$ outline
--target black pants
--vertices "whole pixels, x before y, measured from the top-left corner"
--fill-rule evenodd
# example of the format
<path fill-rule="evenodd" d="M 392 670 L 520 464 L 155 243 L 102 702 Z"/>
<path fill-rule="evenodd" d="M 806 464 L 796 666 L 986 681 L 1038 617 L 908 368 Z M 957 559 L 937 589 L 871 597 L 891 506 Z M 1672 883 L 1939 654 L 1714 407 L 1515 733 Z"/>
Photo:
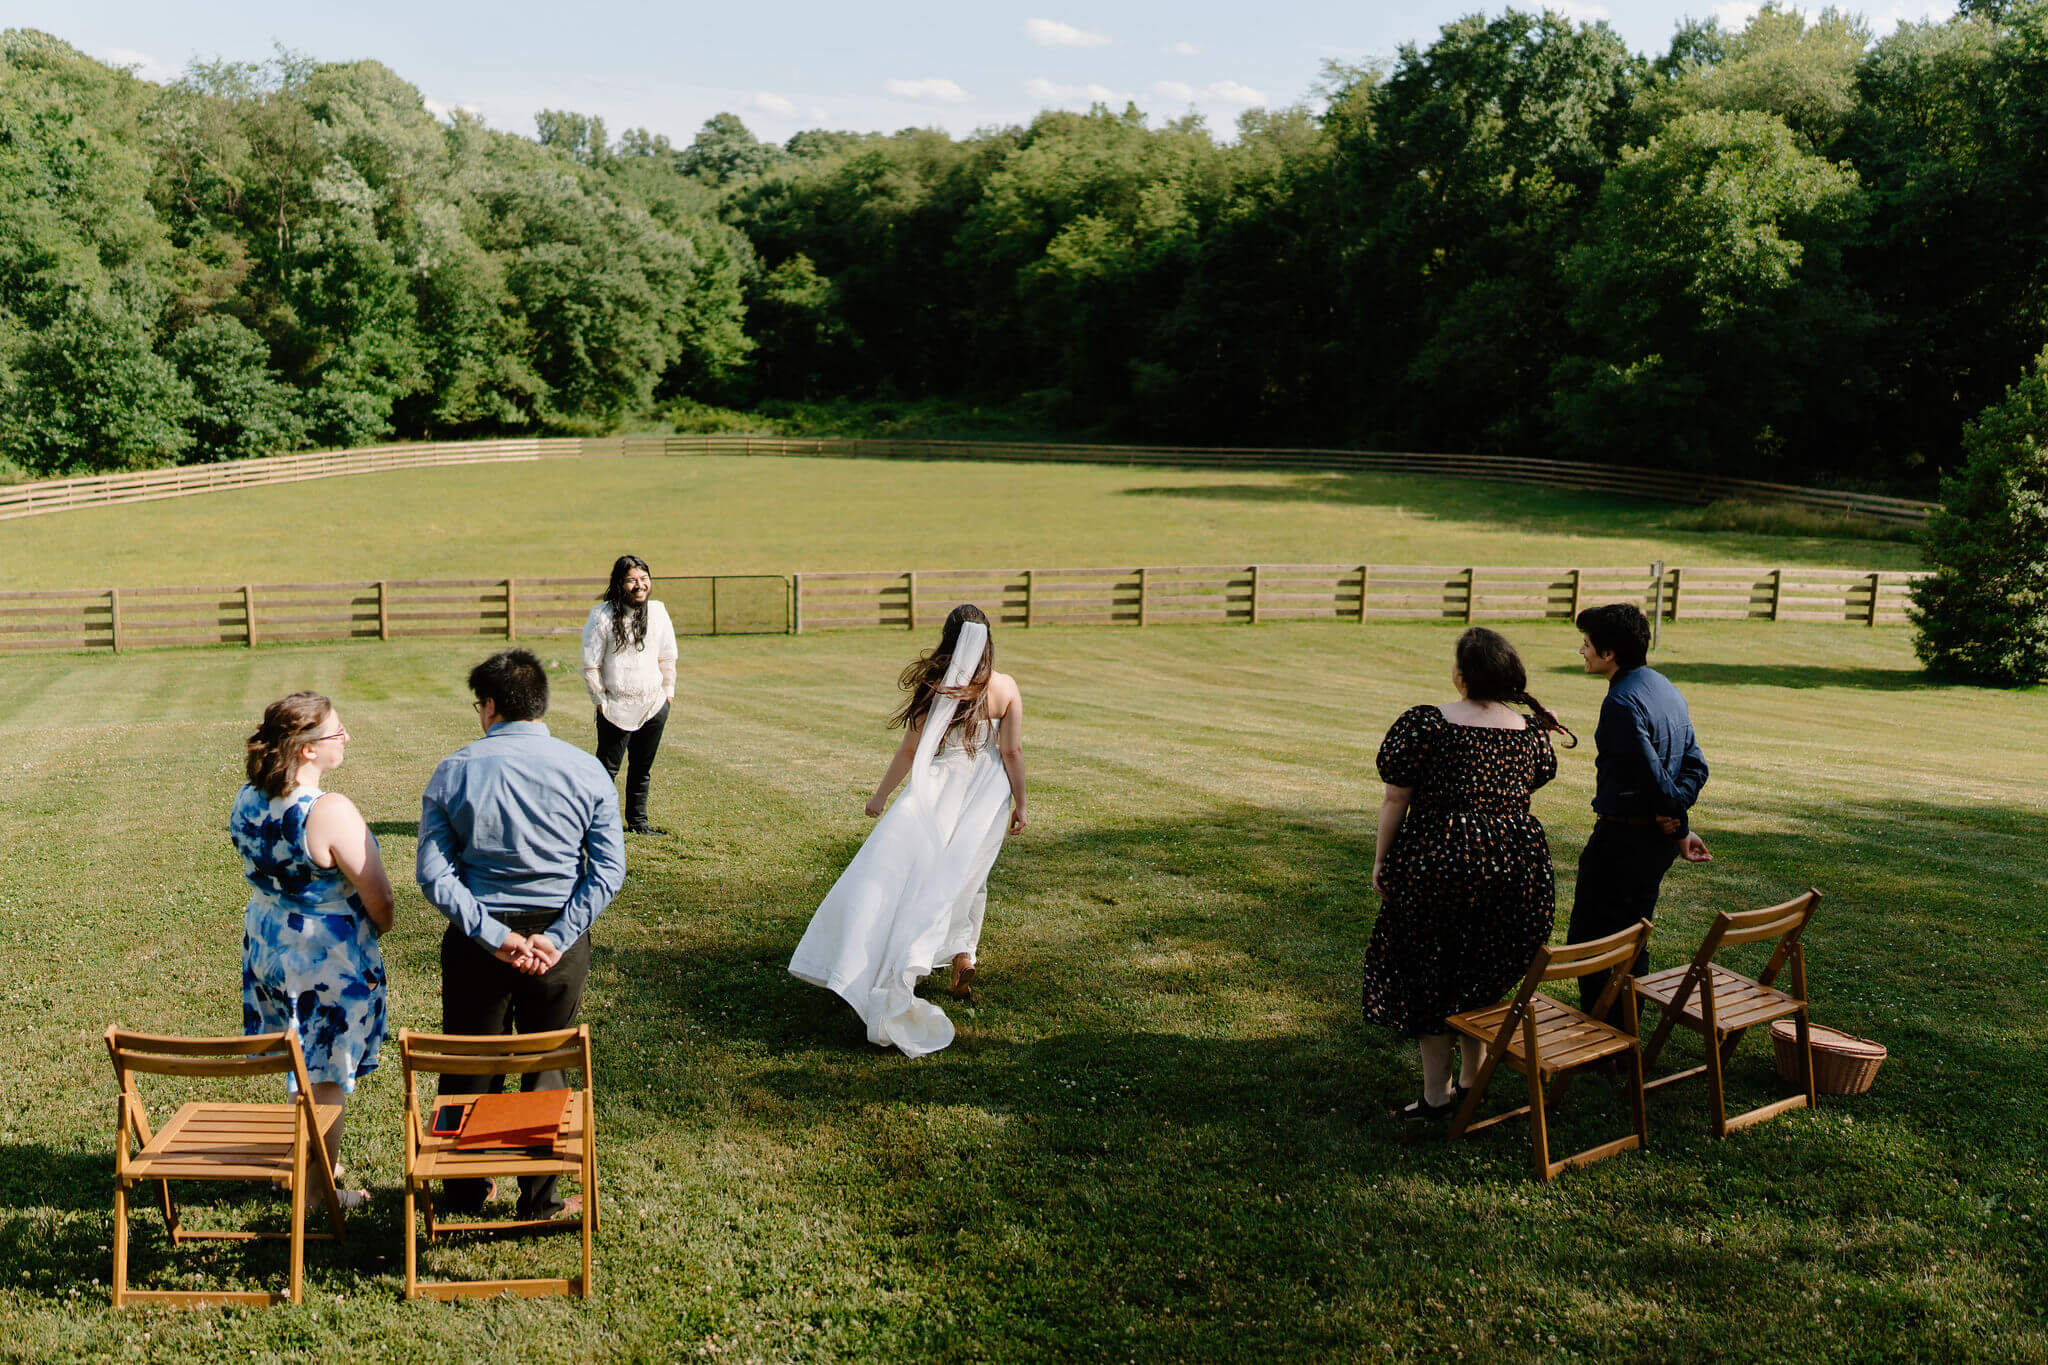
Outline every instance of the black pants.
<path fill-rule="evenodd" d="M 564 949 L 555 966 L 542 976 L 528 975 L 501 961 L 450 924 L 441 943 L 443 1032 L 455 1034 L 494 1035 L 563 1029 L 574 1025 L 589 968 L 591 949 L 588 932 Z M 556 1194 L 557 1176 L 521 1177 L 518 1216 L 536 1218 L 551 1216 L 563 1206 Z M 484 1180 L 446 1181 L 444 1201 L 452 1214 L 471 1214 L 482 1207 L 488 1188 Z M 498 1092 L 505 1077 L 443 1075 L 437 1092 L 444 1097 Z M 555 918 L 554 914 L 499 916 L 514 931 L 524 934 L 542 933 Z M 564 1089 L 567 1077 L 558 1069 L 523 1075 L 522 1090 Z"/>
<path fill-rule="evenodd" d="M 1663 833 L 1655 824 L 1640 825 L 1599 819 L 1581 854 L 1567 940 L 1574 943 L 1600 938 L 1625 929 L 1644 918 L 1653 918 L 1662 879 L 1678 853 L 1679 839 Z M 1610 973 L 1602 972 L 1580 978 L 1581 1007 L 1590 1012 L 1607 983 Z M 1648 972 L 1648 952 L 1640 954 L 1631 971 L 1639 977 Z M 1608 1012 L 1607 1021 L 1619 1027 L 1624 1016 L 1619 1001 Z"/>
<path fill-rule="evenodd" d="M 600 710 L 596 716 L 597 741 L 596 756 L 609 774 L 615 779 L 623 760 L 628 764 L 622 823 L 629 829 L 643 828 L 647 823 L 647 806 L 652 767 L 671 708 L 670 702 L 637 730 L 625 731 L 611 724 Z"/>

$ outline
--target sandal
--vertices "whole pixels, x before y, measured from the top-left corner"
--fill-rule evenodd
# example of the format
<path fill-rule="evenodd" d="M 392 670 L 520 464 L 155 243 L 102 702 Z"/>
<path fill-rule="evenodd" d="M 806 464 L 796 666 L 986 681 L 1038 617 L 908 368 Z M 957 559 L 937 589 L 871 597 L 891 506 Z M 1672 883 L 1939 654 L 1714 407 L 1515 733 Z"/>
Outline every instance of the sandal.
<path fill-rule="evenodd" d="M 1460 1099 L 1454 1094 L 1451 1099 L 1440 1105 L 1433 1105 L 1422 1099 L 1396 1110 L 1397 1117 L 1407 1122 L 1434 1122 L 1448 1118 L 1455 1112 Z"/>
<path fill-rule="evenodd" d="M 956 956 L 952 970 L 952 979 L 948 994 L 955 999 L 967 999 L 971 997 L 973 984 L 976 974 L 976 966 L 972 963 L 962 966 Z"/>

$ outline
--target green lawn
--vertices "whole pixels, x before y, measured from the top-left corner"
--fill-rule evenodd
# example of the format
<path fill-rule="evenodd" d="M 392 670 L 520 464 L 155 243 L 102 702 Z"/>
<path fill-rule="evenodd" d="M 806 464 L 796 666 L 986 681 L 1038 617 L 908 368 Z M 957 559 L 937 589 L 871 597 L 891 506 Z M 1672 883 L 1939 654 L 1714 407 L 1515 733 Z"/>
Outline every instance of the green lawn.
<path fill-rule="evenodd" d="M 602 574 L 621 551 L 640 552 L 661 575 L 873 569 L 1076 567 L 1251 562 L 1604 566 L 1646 564 L 1917 568 L 1917 548 L 1894 542 L 1682 530 L 1692 511 L 1636 499 L 1409 476 L 821 459 L 679 457 L 670 459 L 563 461 L 406 471 L 242 490 L 15 520 L 0 533 L 0 586 L 11 588 Z"/>
<path fill-rule="evenodd" d="M 1668 627 L 1658 661 L 1690 696 L 1713 772 L 1698 820 L 1719 861 L 1670 876 L 1653 957 L 1678 962 L 1715 911 L 1766 905 L 1817 883 L 1828 895 L 1808 938 L 1817 1017 L 1892 1048 L 1876 1090 L 1715 1142 L 1699 1088 L 1652 1096 L 1652 1148 L 1536 1185 L 1517 1125 L 1450 1147 L 1389 1117 L 1418 1091 L 1412 1049 L 1358 1019 L 1356 968 L 1375 910 L 1368 886 L 1376 740 L 1403 706 L 1444 696 L 1452 629 L 1310 626 L 1002 631 L 997 653 L 1026 689 L 1034 820 L 995 870 L 981 996 L 952 1050 L 914 1063 L 869 1047 L 852 1013 L 782 969 L 809 912 L 868 827 L 858 808 L 890 750 L 880 723 L 911 640 L 884 633 L 687 641 L 653 811 L 673 836 L 631 843 L 628 886 L 600 923 L 586 1016 L 597 1038 L 606 1212 L 594 1301 L 402 1305 L 396 1045 L 357 1097 L 345 1156 L 378 1197 L 342 1247 L 312 1246 L 303 1308 L 115 1316 L 107 1306 L 112 1077 L 98 1036 L 110 1021 L 174 1031 L 236 1031 L 242 883 L 222 830 L 243 739 L 265 701 L 302 685 L 334 694 L 356 739 L 334 783 L 364 806 L 401 878 L 398 929 L 386 940 L 394 1027 L 436 1022 L 438 922 L 408 883 L 419 791 L 436 759 L 470 737 L 461 674 L 481 643 L 200 651 L 0 660 L 0 768 L 5 774 L 0 1006 L 0 1356 L 833 1359 L 1187 1358 L 2048 1359 L 2042 940 L 2048 804 L 2040 785 L 2048 695 L 1925 686 L 1902 631 L 1748 625 Z M 158 1220 L 139 1212 L 137 1270 L 144 1284 L 220 1284 L 283 1264 L 276 1249 L 168 1253 Z M 1589 733 L 1599 685 L 1578 672 L 1567 627 L 1516 626 L 1540 696 Z M 1566 906 L 1593 778 L 1590 748 L 1562 755 L 1560 780 L 1540 796 Z M 572 1242 L 436 1249 L 430 1271 L 535 1273 L 570 1262 Z M 1595 1081 L 1574 1090 L 1556 1140 L 1580 1146 L 1621 1130 L 1621 1096 Z M 1751 1038 L 1734 1067 L 1738 1102 L 1772 1090 L 1767 1040 Z M 588 745 L 591 724 L 567 675 L 557 734 Z M 277 1213 L 253 1192 L 227 1215 Z"/>

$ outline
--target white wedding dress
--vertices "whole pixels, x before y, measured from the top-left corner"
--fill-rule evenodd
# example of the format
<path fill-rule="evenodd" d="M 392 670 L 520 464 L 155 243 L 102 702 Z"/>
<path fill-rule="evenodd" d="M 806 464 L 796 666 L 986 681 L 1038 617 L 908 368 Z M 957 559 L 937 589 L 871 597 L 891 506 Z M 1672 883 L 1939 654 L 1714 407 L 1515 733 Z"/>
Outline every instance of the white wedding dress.
<path fill-rule="evenodd" d="M 961 953 L 975 955 L 983 923 L 987 878 L 1007 832 L 1011 791 L 998 751 L 999 725 L 983 720 L 972 754 L 956 734 L 943 740 L 958 703 L 941 695 L 930 710 L 903 794 L 889 807 L 814 914 L 788 966 L 794 976 L 844 997 L 865 1022 L 870 1041 L 916 1056 L 940 1050 L 954 1041 L 955 1027 L 940 1007 L 913 994 L 917 979 Z M 972 677 L 987 639 L 986 627 L 971 621 L 962 628 L 944 684 L 957 687 Z"/>

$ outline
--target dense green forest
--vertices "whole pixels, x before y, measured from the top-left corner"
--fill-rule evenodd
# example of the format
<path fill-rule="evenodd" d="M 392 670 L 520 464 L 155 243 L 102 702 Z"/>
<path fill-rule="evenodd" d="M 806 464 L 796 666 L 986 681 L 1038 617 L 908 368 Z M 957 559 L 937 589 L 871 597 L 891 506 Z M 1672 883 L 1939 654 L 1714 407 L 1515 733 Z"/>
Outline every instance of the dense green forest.
<path fill-rule="evenodd" d="M 35 475 L 234 458 L 300 447 L 516 432 L 595 432 L 795 401 L 948 399 L 1003 406 L 1049 430 L 1210 443 L 1334 443 L 1551 455 L 1920 490 L 1957 462 L 1964 422 L 2005 392 L 2048 338 L 2048 6 L 1966 2 L 1961 16 L 1876 36 L 1853 14 L 1767 8 L 1739 31 L 1691 22 L 1661 55 L 1633 54 L 1607 26 L 1519 12 L 1464 18 L 1380 68 L 1331 68 L 1312 105 L 1248 113 L 1227 138 L 1192 118 L 1155 122 L 1136 109 L 1054 113 L 974 134 L 805 132 L 777 146 L 721 113 L 687 142 L 550 110 L 530 138 L 428 113 L 417 90 L 377 62 L 197 63 L 169 87 L 146 82 L 32 30 L 0 33 L 0 456 Z"/>

